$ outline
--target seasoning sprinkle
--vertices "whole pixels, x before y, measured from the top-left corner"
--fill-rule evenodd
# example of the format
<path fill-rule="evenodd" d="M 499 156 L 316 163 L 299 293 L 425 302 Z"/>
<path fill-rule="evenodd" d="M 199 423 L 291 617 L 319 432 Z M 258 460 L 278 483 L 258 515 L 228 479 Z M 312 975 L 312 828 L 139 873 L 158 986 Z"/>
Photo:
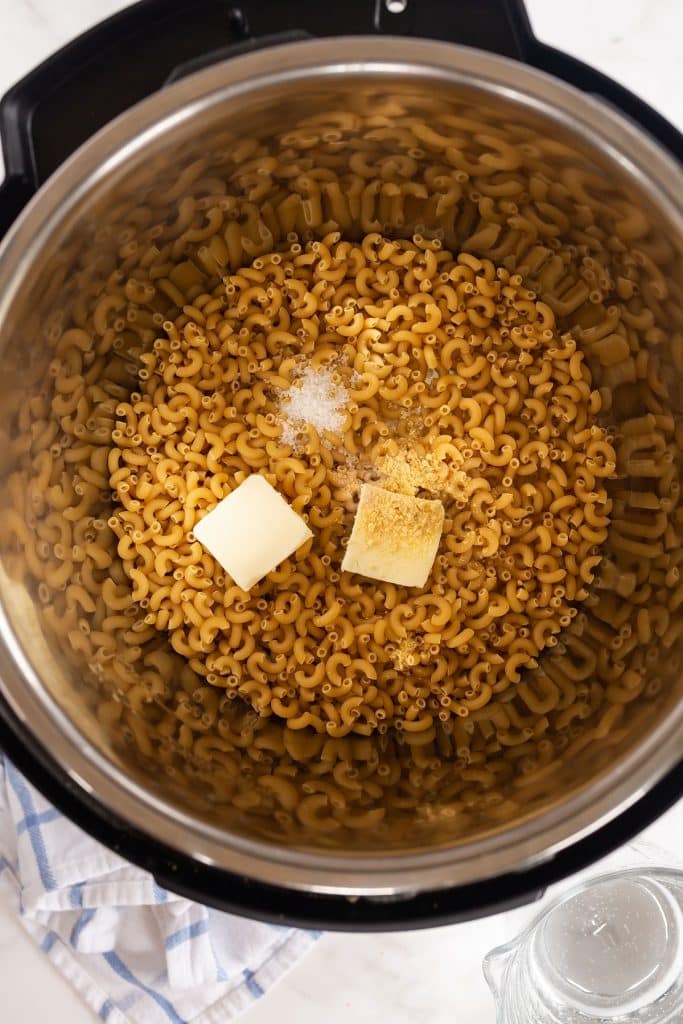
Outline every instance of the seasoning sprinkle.
<path fill-rule="evenodd" d="M 402 638 L 390 652 L 390 656 L 395 670 L 402 672 L 415 666 L 420 661 L 420 655 L 418 638 L 408 634 L 406 637 Z"/>
<path fill-rule="evenodd" d="M 400 446 L 394 441 L 390 441 L 375 463 L 383 487 L 399 493 L 414 495 L 421 490 L 437 493 L 445 493 L 457 499 L 467 500 L 470 490 L 470 481 L 467 473 L 463 468 L 464 458 L 450 445 L 451 451 L 447 460 L 443 450 L 427 451 L 419 444 L 415 444 L 410 447 Z"/>

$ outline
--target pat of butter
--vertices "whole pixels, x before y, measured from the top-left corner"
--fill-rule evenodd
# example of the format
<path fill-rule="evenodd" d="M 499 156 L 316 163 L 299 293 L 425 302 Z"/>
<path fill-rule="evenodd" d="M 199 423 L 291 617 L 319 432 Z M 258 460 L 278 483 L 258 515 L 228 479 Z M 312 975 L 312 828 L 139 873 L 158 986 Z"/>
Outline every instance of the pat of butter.
<path fill-rule="evenodd" d="M 301 518 L 263 476 L 255 474 L 249 477 L 225 498 L 194 527 L 194 535 L 233 579 L 241 589 L 247 591 L 312 536 L 312 532 Z"/>
<path fill-rule="evenodd" d="M 353 528 L 342 564 L 342 570 L 357 573 L 371 578 L 409 587 L 423 587 L 428 579 L 438 548 L 443 528 L 444 510 L 440 501 L 423 499 L 389 491 L 372 484 L 364 484 L 361 488 L 359 503 Z"/>

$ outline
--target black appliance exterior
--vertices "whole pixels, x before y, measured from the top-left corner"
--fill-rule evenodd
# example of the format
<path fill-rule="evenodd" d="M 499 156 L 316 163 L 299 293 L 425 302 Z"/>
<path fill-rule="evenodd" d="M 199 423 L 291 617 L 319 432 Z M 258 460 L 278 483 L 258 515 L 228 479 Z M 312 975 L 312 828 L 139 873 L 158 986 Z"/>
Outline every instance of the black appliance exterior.
<path fill-rule="evenodd" d="M 518 60 L 553 75 L 619 109 L 658 140 L 672 154 L 683 162 L 683 135 L 643 101 L 604 74 L 535 39 L 522 0 L 347 0 L 342 4 L 322 4 L 314 0 L 142 0 L 92 28 L 43 62 L 0 99 L 0 138 L 7 176 L 0 186 L 0 239 L 38 188 L 69 155 L 108 121 L 171 81 L 211 63 L 261 47 L 312 37 L 364 34 L 410 35 L 472 46 Z M 130 827 L 77 785 L 0 697 L 0 748 L 49 800 L 83 829 L 128 860 L 153 873 L 161 885 L 187 897 L 229 912 L 295 926 L 353 931 L 380 931 L 434 926 L 464 921 L 515 907 L 539 898 L 550 884 L 577 871 L 621 845 L 661 815 L 683 795 L 683 761 L 619 817 L 537 866 L 482 882 L 395 898 L 348 898 L 276 888 L 202 864 Z"/>

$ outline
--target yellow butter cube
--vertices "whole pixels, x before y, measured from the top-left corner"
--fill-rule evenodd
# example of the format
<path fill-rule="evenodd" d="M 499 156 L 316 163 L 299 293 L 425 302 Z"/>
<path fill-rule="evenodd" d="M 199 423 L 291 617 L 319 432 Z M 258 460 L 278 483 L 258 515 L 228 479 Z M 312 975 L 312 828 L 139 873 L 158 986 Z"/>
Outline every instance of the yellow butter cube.
<path fill-rule="evenodd" d="M 359 503 L 353 528 L 342 564 L 342 570 L 357 573 L 371 578 L 409 587 L 423 587 L 428 579 L 438 548 L 443 528 L 444 510 L 441 502 L 388 491 L 374 484 L 364 484 L 361 488 Z"/>
<path fill-rule="evenodd" d="M 254 473 L 225 498 L 194 527 L 194 535 L 241 588 L 246 592 L 313 535 L 307 525 L 263 476 Z"/>

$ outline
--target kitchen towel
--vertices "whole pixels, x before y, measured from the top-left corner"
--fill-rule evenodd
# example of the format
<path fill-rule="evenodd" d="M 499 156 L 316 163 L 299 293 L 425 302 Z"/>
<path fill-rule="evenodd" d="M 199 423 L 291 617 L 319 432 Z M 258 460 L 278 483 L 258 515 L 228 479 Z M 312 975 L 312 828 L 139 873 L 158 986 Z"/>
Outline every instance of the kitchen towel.
<path fill-rule="evenodd" d="M 7 758 L 0 757 L 0 894 L 9 896 L 27 931 L 101 1019 L 112 1024 L 223 1024 L 265 993 L 312 945 L 320 933 L 268 925 L 211 910 L 163 890 L 147 872 L 132 866 L 85 834 L 53 807 L 28 782 Z"/>

